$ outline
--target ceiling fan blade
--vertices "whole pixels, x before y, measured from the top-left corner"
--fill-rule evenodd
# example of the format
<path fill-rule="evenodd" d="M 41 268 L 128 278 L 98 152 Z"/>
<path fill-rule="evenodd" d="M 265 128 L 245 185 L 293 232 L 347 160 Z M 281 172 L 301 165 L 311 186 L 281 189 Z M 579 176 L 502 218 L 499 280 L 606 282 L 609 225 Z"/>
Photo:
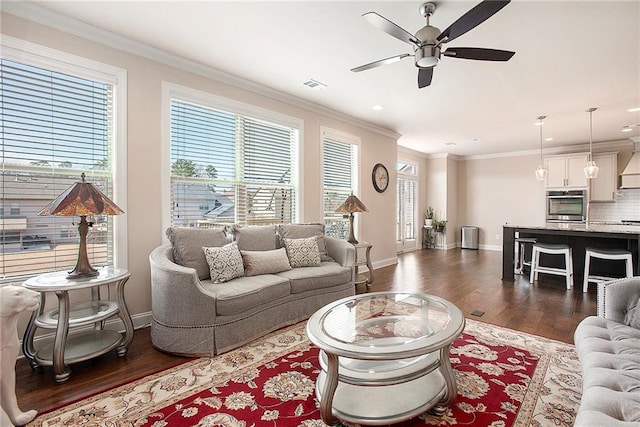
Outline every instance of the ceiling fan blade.
<path fill-rule="evenodd" d="M 418 78 L 418 88 L 422 88 L 430 85 L 432 80 L 433 74 L 433 67 L 429 68 L 421 68 L 419 69 Z"/>
<path fill-rule="evenodd" d="M 464 34 L 479 25 L 499 11 L 508 4 L 511 0 L 485 0 L 477 5 L 462 16 L 442 32 L 437 38 L 437 40 L 443 43 L 447 43 Z"/>
<path fill-rule="evenodd" d="M 411 34 L 396 24 L 380 15 L 375 12 L 369 12 L 362 15 L 363 18 L 376 27 L 390 35 L 400 40 L 410 44 L 419 45 L 420 42 Z"/>
<path fill-rule="evenodd" d="M 376 61 L 351 69 L 352 72 L 358 72 L 367 70 L 373 68 L 397 62 L 411 55 L 406 53 L 384 59 Z"/>
<path fill-rule="evenodd" d="M 480 48 L 469 48 L 465 47 L 459 48 L 452 47 L 447 49 L 443 54 L 445 56 L 473 60 L 496 61 L 507 61 L 512 58 L 515 52 L 503 50 Z"/>

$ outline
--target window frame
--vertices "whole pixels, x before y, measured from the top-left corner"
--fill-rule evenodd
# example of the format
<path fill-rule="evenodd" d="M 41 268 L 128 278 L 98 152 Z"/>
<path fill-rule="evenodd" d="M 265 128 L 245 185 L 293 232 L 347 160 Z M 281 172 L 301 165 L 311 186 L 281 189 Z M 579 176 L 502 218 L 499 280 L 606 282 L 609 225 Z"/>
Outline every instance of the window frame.
<path fill-rule="evenodd" d="M 292 165 L 293 169 L 292 174 L 295 185 L 295 214 L 294 221 L 298 223 L 301 216 L 302 186 L 303 182 L 300 164 L 303 153 L 303 147 L 304 123 L 301 119 L 249 104 L 223 97 L 207 92 L 166 81 L 162 81 L 161 107 L 162 111 L 161 128 L 161 177 L 162 237 L 164 242 L 168 242 L 165 232 L 171 225 L 172 221 L 170 206 L 171 206 L 171 101 L 174 100 L 191 103 L 234 114 L 246 116 L 284 126 L 296 128 L 298 132 L 298 143 Z"/>
<path fill-rule="evenodd" d="M 320 213 L 322 220 L 322 224 L 325 225 L 324 196 L 325 191 L 324 178 L 324 144 L 325 138 L 332 139 L 338 142 L 356 146 L 357 152 L 354 176 L 353 186 L 351 190 L 356 197 L 361 198 L 360 191 L 360 177 L 362 157 L 361 145 L 361 138 L 355 135 L 345 132 L 324 126 L 320 126 L 320 160 L 321 164 L 320 171 Z M 359 215 L 354 215 L 354 233 L 359 236 L 360 228 Z"/>
<path fill-rule="evenodd" d="M 111 172 L 113 179 L 113 193 L 111 198 L 126 214 L 113 216 L 113 267 L 128 269 L 127 196 L 127 73 L 124 69 L 44 46 L 3 34 L 0 40 L 0 56 L 8 60 L 86 79 L 111 84 L 113 88 L 113 159 Z M 16 283 L 16 278 L 8 278 L 0 281 L 4 283 Z M 25 277 L 37 275 L 36 273 L 19 277 L 21 283 Z"/>

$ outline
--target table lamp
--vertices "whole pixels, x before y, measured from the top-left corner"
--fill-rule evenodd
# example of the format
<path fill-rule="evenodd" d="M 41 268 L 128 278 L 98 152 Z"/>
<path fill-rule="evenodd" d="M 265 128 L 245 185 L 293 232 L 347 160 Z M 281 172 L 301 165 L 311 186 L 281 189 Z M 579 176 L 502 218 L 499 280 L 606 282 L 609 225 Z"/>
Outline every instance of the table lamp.
<path fill-rule="evenodd" d="M 80 223 L 78 228 L 80 236 L 80 243 L 77 263 L 74 269 L 70 271 L 67 277 L 69 279 L 80 279 L 97 276 L 100 273 L 90 265 L 87 254 L 87 247 L 86 240 L 88 229 L 94 223 L 86 221 L 86 216 L 91 215 L 116 215 L 124 213 L 120 208 L 97 188 L 92 184 L 85 181 L 85 174 L 81 173 L 81 182 L 76 182 L 45 207 L 37 214 L 40 216 L 50 215 L 69 216 L 80 216 Z"/>
<path fill-rule="evenodd" d="M 354 213 L 359 212 L 368 212 L 368 209 L 366 207 L 355 195 L 351 194 L 336 210 L 336 212 L 349 213 L 350 229 L 349 235 L 348 242 L 352 244 L 358 244 L 354 234 L 354 227 L 353 223 L 354 219 Z"/>

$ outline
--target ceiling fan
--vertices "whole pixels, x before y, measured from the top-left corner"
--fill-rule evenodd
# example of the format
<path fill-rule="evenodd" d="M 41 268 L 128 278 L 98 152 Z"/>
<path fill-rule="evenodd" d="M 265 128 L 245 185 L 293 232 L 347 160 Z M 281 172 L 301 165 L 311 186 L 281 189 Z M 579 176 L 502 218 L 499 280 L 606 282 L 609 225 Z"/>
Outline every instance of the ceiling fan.
<path fill-rule="evenodd" d="M 422 88 L 430 85 L 433 77 L 433 69 L 439 62 L 441 55 L 457 58 L 476 60 L 495 61 L 508 61 L 516 52 L 495 49 L 462 47 L 457 48 L 453 47 L 441 51 L 442 45 L 451 41 L 471 30 L 492 16 L 506 6 L 511 0 L 485 0 L 471 9 L 443 31 L 430 25 L 429 21 L 436 9 L 436 3 L 428 2 L 421 5 L 420 12 L 426 19 L 426 25 L 420 29 L 413 35 L 396 24 L 375 12 L 368 12 L 361 16 L 381 30 L 396 38 L 413 46 L 414 50 L 414 55 L 406 53 L 373 62 L 351 69 L 352 72 L 358 72 L 399 61 L 410 56 L 415 56 L 415 66 L 419 68 L 418 77 L 418 87 Z"/>

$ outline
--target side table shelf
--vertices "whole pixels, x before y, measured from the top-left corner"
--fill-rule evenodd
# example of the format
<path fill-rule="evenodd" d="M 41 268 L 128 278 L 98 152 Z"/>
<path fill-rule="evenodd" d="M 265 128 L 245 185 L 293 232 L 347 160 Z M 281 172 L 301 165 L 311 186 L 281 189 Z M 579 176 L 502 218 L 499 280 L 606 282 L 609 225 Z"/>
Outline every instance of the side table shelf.
<path fill-rule="evenodd" d="M 367 291 L 369 291 L 374 280 L 374 276 L 370 253 L 373 245 L 366 242 L 360 242 L 353 245 L 355 249 L 355 258 L 353 278 L 354 285 L 365 284 Z M 368 270 L 368 276 L 360 273 L 359 268 L 365 266 Z M 364 259 L 360 252 L 364 250 Z"/>
<path fill-rule="evenodd" d="M 93 330 L 73 334 L 68 336 L 64 351 L 64 363 L 71 364 L 91 359 L 113 350 L 122 342 L 123 338 L 119 332 L 110 330 Z M 38 365 L 45 366 L 54 366 L 54 341 L 49 341 L 37 350 L 34 358 Z"/>
<path fill-rule="evenodd" d="M 33 368 L 40 366 L 52 366 L 57 383 L 68 381 L 71 372 L 67 365 L 94 358 L 115 349 L 118 356 L 125 356 L 133 337 L 133 324 L 124 297 L 124 287 L 130 276 L 129 272 L 123 269 L 107 267 L 99 270 L 99 276 L 77 279 L 67 279 L 67 272 L 46 273 L 32 278 L 23 283 L 24 288 L 39 292 L 41 296 L 40 308 L 32 314 L 24 335 L 22 345 L 23 353 Z M 71 304 L 69 300 L 69 292 L 89 288 L 91 292 L 91 300 L 78 302 Z M 43 343 L 35 347 L 34 340 L 37 328 L 55 329 L 54 339 L 45 338 Z M 105 320 L 118 315 L 124 326 L 125 330 L 124 334 L 116 331 L 104 329 Z M 44 310 L 47 293 L 55 293 L 58 303 L 56 308 Z M 100 299 L 101 288 L 106 288 L 108 294 L 107 299 Z M 111 287 L 115 288 L 115 301 L 111 300 Z M 73 328 L 85 327 L 81 330 L 70 333 Z"/>
<path fill-rule="evenodd" d="M 70 328 L 80 326 L 91 324 L 105 320 L 118 313 L 119 308 L 116 302 L 98 300 L 74 304 L 70 304 L 69 313 L 69 318 L 68 323 Z M 36 318 L 35 325 L 40 328 L 57 329 L 59 314 L 59 309 L 55 308 L 43 313 Z"/>

